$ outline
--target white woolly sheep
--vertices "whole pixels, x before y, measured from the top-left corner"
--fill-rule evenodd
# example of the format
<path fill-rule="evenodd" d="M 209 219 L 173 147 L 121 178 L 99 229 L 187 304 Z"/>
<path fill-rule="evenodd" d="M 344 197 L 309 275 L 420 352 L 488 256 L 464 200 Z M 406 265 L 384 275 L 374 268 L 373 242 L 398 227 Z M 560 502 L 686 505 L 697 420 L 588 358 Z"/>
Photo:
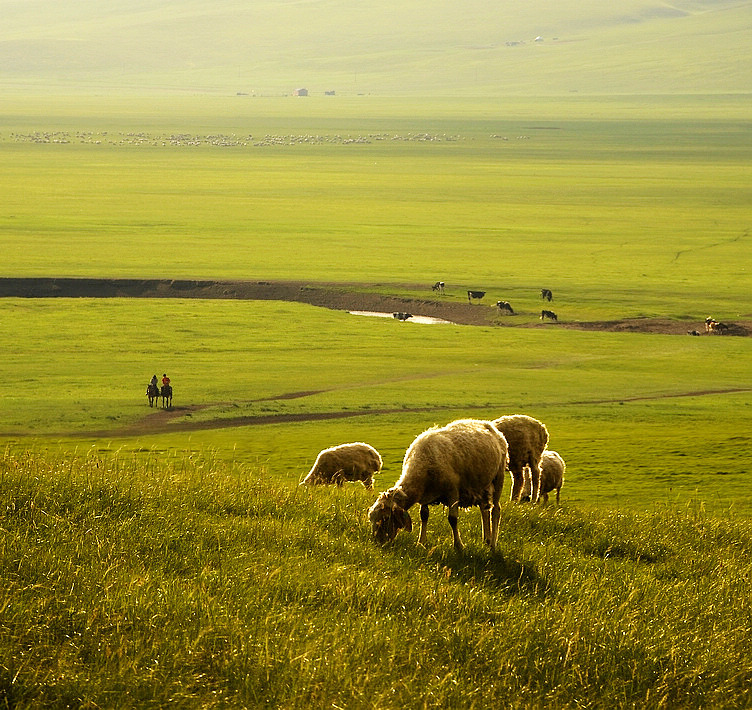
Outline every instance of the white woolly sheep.
<path fill-rule="evenodd" d="M 373 534 L 377 541 L 382 544 L 392 541 L 400 529 L 412 530 L 412 521 L 407 510 L 419 502 L 421 523 L 418 543 L 425 546 L 429 505 L 442 504 L 448 507 L 448 520 L 452 531 L 455 550 L 461 552 L 463 547 L 458 528 L 458 509 L 480 506 L 484 541 L 494 550 L 496 544 L 500 514 L 499 501 L 507 466 L 507 447 L 504 438 L 490 421 L 466 419 L 454 421 L 443 427 L 434 427 L 420 434 L 407 449 L 403 462 L 401 475 L 395 486 L 380 495 L 369 511 Z"/>
<path fill-rule="evenodd" d="M 541 458 L 540 491 L 540 498 L 542 498 L 544 503 L 548 504 L 548 494 L 552 491 L 556 490 L 556 503 L 559 504 L 560 498 L 560 492 L 563 485 L 564 477 L 566 466 L 564 461 L 558 453 L 554 451 L 545 450 Z M 530 500 L 531 481 L 529 476 L 526 475 L 522 495 L 522 500 Z M 529 467 L 526 467 L 526 471 L 529 471 Z"/>
<path fill-rule="evenodd" d="M 347 481 L 362 481 L 365 487 L 370 490 L 373 488 L 373 476 L 382 469 L 382 459 L 378 451 L 368 444 L 360 442 L 343 444 L 322 450 L 318 455 L 313 466 L 301 484 L 311 485 L 326 484 L 335 484 L 340 487 Z"/>
<path fill-rule="evenodd" d="M 540 474 L 540 463 L 542 454 L 548 442 L 548 433 L 546 427 L 540 421 L 528 416 L 518 414 L 503 416 L 493 421 L 494 426 L 504 435 L 508 446 L 509 470 L 513 480 L 513 484 L 510 499 L 515 502 L 519 502 L 524 483 L 524 469 L 526 465 L 530 467 L 532 483 L 532 500 L 535 504 L 539 498 Z"/>

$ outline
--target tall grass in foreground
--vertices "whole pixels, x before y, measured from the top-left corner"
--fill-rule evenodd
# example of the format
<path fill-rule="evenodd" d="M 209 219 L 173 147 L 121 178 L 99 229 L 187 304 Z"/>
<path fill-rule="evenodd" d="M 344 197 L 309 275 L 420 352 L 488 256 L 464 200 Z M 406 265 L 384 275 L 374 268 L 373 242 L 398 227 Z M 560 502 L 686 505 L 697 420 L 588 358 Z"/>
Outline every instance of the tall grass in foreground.
<path fill-rule="evenodd" d="M 366 512 L 373 496 L 359 486 L 312 490 L 270 482 L 264 472 L 197 456 L 165 462 L 133 455 L 0 453 L 0 707 L 67 707 L 200 706 L 397 708 L 412 707 L 749 707 L 752 703 L 752 523 L 706 517 L 700 509 L 632 515 L 552 507 L 504 506 L 499 549 L 493 556 L 482 546 L 478 511 L 462 514 L 460 522 L 469 549 L 463 557 L 452 552 L 448 524 L 439 509 L 431 516 L 428 551 L 403 532 L 392 546 L 381 549 L 371 541 Z"/>

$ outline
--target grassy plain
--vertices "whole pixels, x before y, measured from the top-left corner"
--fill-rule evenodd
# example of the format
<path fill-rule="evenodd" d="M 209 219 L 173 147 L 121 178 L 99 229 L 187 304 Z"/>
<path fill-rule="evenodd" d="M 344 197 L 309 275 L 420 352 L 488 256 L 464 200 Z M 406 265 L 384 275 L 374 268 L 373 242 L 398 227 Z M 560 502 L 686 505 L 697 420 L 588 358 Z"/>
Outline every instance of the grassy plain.
<path fill-rule="evenodd" d="M 485 288 L 490 302 L 504 297 L 522 314 L 506 321 L 517 326 L 536 319 L 540 286 L 552 287 L 561 319 L 604 320 L 647 315 L 699 322 L 709 313 L 721 319 L 750 318 L 752 151 L 747 129 L 752 107 L 745 96 L 538 99 L 406 100 L 331 97 L 306 100 L 239 97 L 127 98 L 39 96 L 8 102 L 0 119 L 0 238 L 4 276 L 172 277 L 324 280 L 365 283 L 374 290 L 422 297 L 438 277 L 447 281 L 448 299 L 463 299 L 465 288 Z M 201 407 L 182 418 L 191 422 L 247 416 L 357 412 L 350 420 L 165 434 L 153 440 L 161 451 L 215 448 L 295 480 L 320 448 L 345 439 L 370 438 L 389 462 L 384 481 L 393 479 L 406 444 L 425 426 L 454 417 L 525 410 L 543 417 L 572 461 L 572 476 L 602 474 L 603 496 L 648 505 L 664 497 L 680 477 L 684 495 L 700 487 L 728 505 L 733 485 L 697 485 L 706 469 L 739 476 L 747 464 L 733 455 L 737 436 L 744 445 L 749 415 L 747 340 L 451 327 L 413 327 L 280 303 L 3 300 L 2 431 L 19 442 L 29 435 L 115 440 L 144 413 L 143 383 L 154 372 L 169 370 L 176 383 L 176 404 Z M 671 481 L 636 487 L 622 484 L 642 468 Z M 718 466 L 696 443 L 711 439 L 714 451 L 731 451 Z M 684 395 L 709 391 L 743 390 L 735 394 Z M 305 391 L 314 394 L 289 400 L 285 395 Z"/>
<path fill-rule="evenodd" d="M 284 278 L 400 284 L 431 283 L 440 277 L 451 285 L 498 289 L 512 297 L 545 284 L 567 299 L 570 315 L 584 320 L 611 309 L 622 315 L 712 315 L 725 319 L 747 313 L 751 162 L 748 123 L 752 108 L 747 97 L 604 99 L 499 101 L 338 99 L 313 100 L 193 97 L 170 103 L 165 99 L 124 101 L 49 99 L 10 104 L 0 122 L 0 188 L 5 196 L 0 213 L 0 239 L 6 275 L 141 276 L 272 279 Z M 247 144 L 221 148 L 206 138 L 230 135 Z M 281 144 L 258 146 L 268 134 L 281 139 Z M 35 142 L 46 133 L 68 142 Z M 184 136 L 202 139 L 197 146 Z"/>
<path fill-rule="evenodd" d="M 518 327 L 421 326 L 277 302 L 5 298 L 0 301 L 0 532 L 0 705 L 367 707 L 749 707 L 749 613 L 751 338 L 673 336 Z M 0 117 L 0 245 L 5 276 L 118 276 L 327 280 L 366 283 L 371 289 L 416 296 L 441 277 L 455 300 L 470 286 L 515 303 L 517 326 L 535 319 L 541 285 L 553 288 L 560 317 L 577 321 L 655 315 L 695 323 L 710 313 L 726 320 L 751 317 L 749 99 L 580 99 L 563 102 L 287 102 L 238 99 L 122 102 L 48 99 L 13 103 Z M 568 467 L 561 508 L 505 505 L 499 553 L 491 558 L 481 546 L 477 510 L 460 517 L 469 554 L 455 557 L 443 514 L 433 513 L 428 551 L 407 534 L 383 551 L 370 541 L 366 512 L 374 496 L 360 489 L 302 491 L 295 485 L 321 448 L 347 440 L 367 440 L 385 456 L 380 490 L 395 481 L 404 449 L 423 428 L 461 416 L 490 417 L 521 410 L 544 420 Z M 176 418 L 159 434 L 132 433 L 146 415 L 145 381 L 166 369 L 175 383 Z M 275 145 L 218 146 L 208 137 L 283 136 Z M 278 417 L 254 426 L 238 417 Z"/>
<path fill-rule="evenodd" d="M 120 94 L 127 92 L 255 93 L 259 95 L 289 94 L 302 85 L 318 96 L 331 89 L 339 95 L 373 94 L 406 96 L 425 95 L 479 96 L 601 94 L 647 94 L 749 92 L 752 68 L 747 50 L 751 5 L 737 0 L 674 0 L 669 6 L 659 0 L 621 0 L 616 4 L 585 0 L 533 0 L 516 4 L 476 0 L 464 6 L 450 0 L 414 0 L 407 6 L 397 0 L 376 0 L 365 5 L 338 0 L 302 2 L 223 0 L 210 6 L 190 0 L 156 0 L 124 6 L 115 0 L 79 0 L 73 8 L 50 0 L 38 0 L 32 4 L 0 0 L 5 40 L 0 48 L 0 83 L 5 91 L 28 91 L 29 87 L 57 87 L 63 90 Z"/>
<path fill-rule="evenodd" d="M 178 456 L 216 449 L 221 457 L 258 465 L 275 478 L 295 483 L 321 448 L 344 441 L 367 440 L 382 452 L 386 463 L 382 486 L 395 480 L 403 452 L 414 436 L 428 426 L 462 416 L 491 417 L 523 410 L 545 420 L 551 432 L 551 446 L 564 454 L 571 468 L 568 497 L 588 506 L 605 502 L 639 508 L 700 495 L 715 511 L 733 504 L 739 511 L 752 512 L 746 486 L 747 457 L 737 454 L 748 447 L 752 428 L 752 386 L 748 371 L 751 344 L 749 338 L 688 337 L 543 329 L 421 325 L 331 312 L 300 304 L 232 301 L 85 299 L 4 299 L 2 319 L 6 338 L 0 350 L 1 434 L 20 444 L 34 437 L 48 442 L 67 441 L 67 447 L 145 450 L 145 456 Z M 167 369 L 175 382 L 177 416 L 161 435 L 128 435 L 127 428 L 151 413 L 143 393 L 149 376 Z M 287 416 L 309 417 L 344 414 L 344 419 L 284 423 Z M 242 418 L 277 417 L 263 425 L 237 426 Z M 225 423 L 226 429 L 200 428 Z M 529 308 L 539 305 L 532 294 Z"/>

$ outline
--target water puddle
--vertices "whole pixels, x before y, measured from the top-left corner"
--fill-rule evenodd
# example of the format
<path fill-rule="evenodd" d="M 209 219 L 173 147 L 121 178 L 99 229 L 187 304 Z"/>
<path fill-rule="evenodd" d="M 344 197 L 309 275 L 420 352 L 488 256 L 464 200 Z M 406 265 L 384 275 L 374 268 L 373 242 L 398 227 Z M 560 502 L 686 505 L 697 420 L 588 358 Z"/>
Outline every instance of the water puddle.
<path fill-rule="evenodd" d="M 404 320 L 404 322 L 411 322 L 423 324 L 449 324 L 454 325 L 453 322 L 437 318 L 427 316 L 415 315 L 411 315 L 410 317 Z M 360 316 L 390 318 L 396 319 L 393 313 L 384 312 L 362 311 L 347 311 L 351 314 Z"/>

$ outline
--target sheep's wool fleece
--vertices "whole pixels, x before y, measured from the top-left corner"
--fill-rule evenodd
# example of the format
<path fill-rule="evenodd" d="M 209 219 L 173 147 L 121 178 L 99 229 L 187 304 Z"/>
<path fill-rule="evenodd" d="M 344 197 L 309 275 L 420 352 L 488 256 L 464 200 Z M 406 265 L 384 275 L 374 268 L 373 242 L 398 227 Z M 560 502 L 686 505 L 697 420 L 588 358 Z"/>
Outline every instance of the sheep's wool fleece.
<path fill-rule="evenodd" d="M 561 487 L 565 471 L 565 463 L 562 458 L 557 452 L 546 450 L 543 454 L 541 461 L 541 492 L 545 491 L 547 492 Z"/>
<path fill-rule="evenodd" d="M 474 499 L 492 483 L 496 477 L 503 474 L 506 464 L 507 452 L 506 442 L 490 421 L 465 419 L 455 421 L 441 428 L 432 428 L 424 432 L 415 439 L 406 452 L 403 462 L 402 474 L 395 487 L 400 488 L 411 498 L 415 497 L 420 503 L 439 501 L 453 491 L 459 491 L 462 506 L 477 504 Z"/>
<path fill-rule="evenodd" d="M 528 463 L 527 458 L 532 454 L 534 458 L 540 457 L 548 441 L 548 431 L 543 423 L 529 416 L 516 414 L 503 416 L 493 421 L 494 426 L 502 433 L 507 441 L 510 461 L 513 466 L 518 459 L 522 465 Z"/>
<path fill-rule="evenodd" d="M 382 468 L 382 460 L 378 451 L 368 444 L 361 442 L 354 442 L 340 445 L 322 450 L 319 454 L 308 476 L 330 476 L 341 471 L 348 475 L 376 473 Z"/>

